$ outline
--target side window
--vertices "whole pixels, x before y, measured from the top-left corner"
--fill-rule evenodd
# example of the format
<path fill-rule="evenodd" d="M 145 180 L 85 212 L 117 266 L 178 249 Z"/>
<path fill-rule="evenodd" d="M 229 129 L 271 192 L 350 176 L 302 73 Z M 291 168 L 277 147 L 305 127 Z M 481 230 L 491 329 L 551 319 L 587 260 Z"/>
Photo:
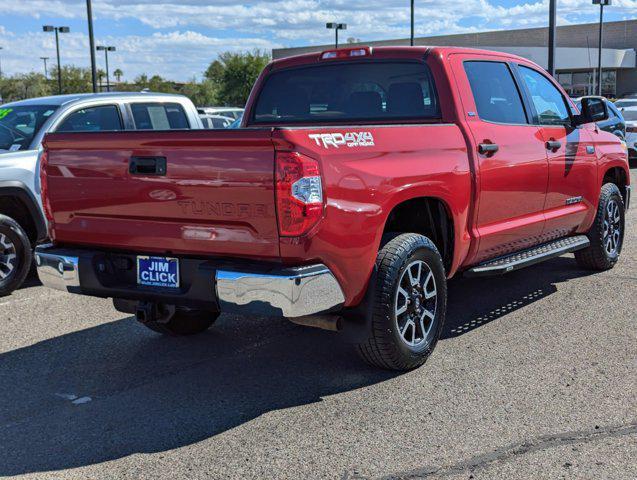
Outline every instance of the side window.
<path fill-rule="evenodd" d="M 69 115 L 57 129 L 56 132 L 86 132 L 109 131 L 119 131 L 123 129 L 118 107 L 113 105 L 106 105 L 87 108 L 79 110 Z"/>
<path fill-rule="evenodd" d="M 561 92 L 542 74 L 528 67 L 520 66 L 519 70 L 523 81 L 529 90 L 538 118 L 540 124 L 555 125 L 563 125 L 570 121 L 569 111 Z"/>
<path fill-rule="evenodd" d="M 499 62 L 475 61 L 464 62 L 464 67 L 472 90 L 479 116 L 482 120 L 500 123 L 517 124 L 526 124 L 527 120 L 520 94 L 508 66 L 504 63 Z"/>
<path fill-rule="evenodd" d="M 190 127 L 185 113 L 181 105 L 174 103 L 132 103 L 130 106 L 135 124 L 136 130 L 160 130 L 189 129 Z"/>

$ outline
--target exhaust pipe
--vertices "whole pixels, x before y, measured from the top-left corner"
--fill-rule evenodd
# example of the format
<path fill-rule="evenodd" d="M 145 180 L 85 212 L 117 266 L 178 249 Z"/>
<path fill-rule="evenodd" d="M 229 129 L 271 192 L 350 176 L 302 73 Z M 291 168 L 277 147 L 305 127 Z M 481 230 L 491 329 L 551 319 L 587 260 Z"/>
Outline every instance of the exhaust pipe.
<path fill-rule="evenodd" d="M 316 328 L 329 331 L 338 332 L 342 330 L 343 322 L 343 318 L 338 315 L 318 315 L 314 316 L 307 316 L 288 318 L 289 321 L 298 325 Z"/>

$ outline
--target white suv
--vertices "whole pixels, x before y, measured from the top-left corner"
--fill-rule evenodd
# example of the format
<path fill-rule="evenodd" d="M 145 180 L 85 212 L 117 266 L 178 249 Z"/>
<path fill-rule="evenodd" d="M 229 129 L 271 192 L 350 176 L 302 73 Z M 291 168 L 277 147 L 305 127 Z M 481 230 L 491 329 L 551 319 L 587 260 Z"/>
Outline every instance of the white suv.
<path fill-rule="evenodd" d="M 33 247 L 47 238 L 47 228 L 41 205 L 38 161 L 41 143 L 46 133 L 55 132 L 196 129 L 203 129 L 202 123 L 192 102 L 186 97 L 178 95 L 147 93 L 118 93 L 78 94 L 37 98 L 0 105 L 0 297 L 9 294 L 22 285 L 31 267 Z"/>

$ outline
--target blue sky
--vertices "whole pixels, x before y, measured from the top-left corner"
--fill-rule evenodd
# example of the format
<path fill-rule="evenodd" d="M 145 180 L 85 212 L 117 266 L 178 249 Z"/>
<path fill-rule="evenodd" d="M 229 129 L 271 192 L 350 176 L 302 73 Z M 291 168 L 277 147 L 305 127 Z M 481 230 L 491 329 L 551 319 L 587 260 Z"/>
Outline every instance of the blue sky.
<path fill-rule="evenodd" d="M 198 78 L 218 53 L 227 50 L 271 49 L 278 47 L 331 43 L 334 34 L 323 28 L 326 22 L 337 20 L 349 24 L 345 37 L 353 37 L 364 41 L 407 37 L 409 33 L 409 0 L 93 0 L 96 42 L 116 46 L 118 50 L 109 57 L 111 69 L 121 68 L 126 79 L 132 79 L 141 73 L 154 74 L 181 81 Z M 48 56 L 55 62 L 54 34 L 41 32 L 43 24 L 70 26 L 72 33 L 61 35 L 62 63 L 88 67 L 89 61 L 85 0 L 0 0 L 0 56 L 4 73 L 10 74 L 44 70 L 40 56 Z M 416 0 L 416 22 L 418 36 L 543 26 L 547 24 L 548 0 L 462 0 L 458 1 Z M 558 25 L 597 21 L 599 9 L 591 4 L 591 0 L 558 0 Z M 614 0 L 613 6 L 606 9 L 605 20 L 637 19 L 637 0 Z M 99 66 L 103 68 L 103 55 L 98 55 Z"/>

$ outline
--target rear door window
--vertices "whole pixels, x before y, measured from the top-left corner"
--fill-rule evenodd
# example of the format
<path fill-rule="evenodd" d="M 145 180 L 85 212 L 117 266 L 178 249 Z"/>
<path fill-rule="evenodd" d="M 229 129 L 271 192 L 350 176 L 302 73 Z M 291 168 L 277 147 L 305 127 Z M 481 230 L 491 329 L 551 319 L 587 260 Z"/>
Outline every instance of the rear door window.
<path fill-rule="evenodd" d="M 134 103 L 130 105 L 136 130 L 163 130 L 186 129 L 190 128 L 186 114 L 182 106 L 175 103 Z"/>
<path fill-rule="evenodd" d="M 122 130 L 122 123 L 119 108 L 114 105 L 104 105 L 81 109 L 70 114 L 55 131 L 60 132 L 87 132 L 110 131 L 117 131 Z"/>
<path fill-rule="evenodd" d="M 323 64 L 274 72 L 268 77 L 260 93 L 252 118 L 252 123 L 260 124 L 269 123 L 283 124 L 308 123 L 314 124 L 329 123 L 376 122 L 385 120 L 432 121 L 440 118 L 440 111 L 432 76 L 427 65 L 417 62 L 406 62 L 390 61 Z"/>
<path fill-rule="evenodd" d="M 478 115 L 482 120 L 499 123 L 512 124 L 526 124 L 527 120 L 521 96 L 508 65 L 502 62 L 480 61 L 466 61 L 464 66 L 474 98 Z"/>

